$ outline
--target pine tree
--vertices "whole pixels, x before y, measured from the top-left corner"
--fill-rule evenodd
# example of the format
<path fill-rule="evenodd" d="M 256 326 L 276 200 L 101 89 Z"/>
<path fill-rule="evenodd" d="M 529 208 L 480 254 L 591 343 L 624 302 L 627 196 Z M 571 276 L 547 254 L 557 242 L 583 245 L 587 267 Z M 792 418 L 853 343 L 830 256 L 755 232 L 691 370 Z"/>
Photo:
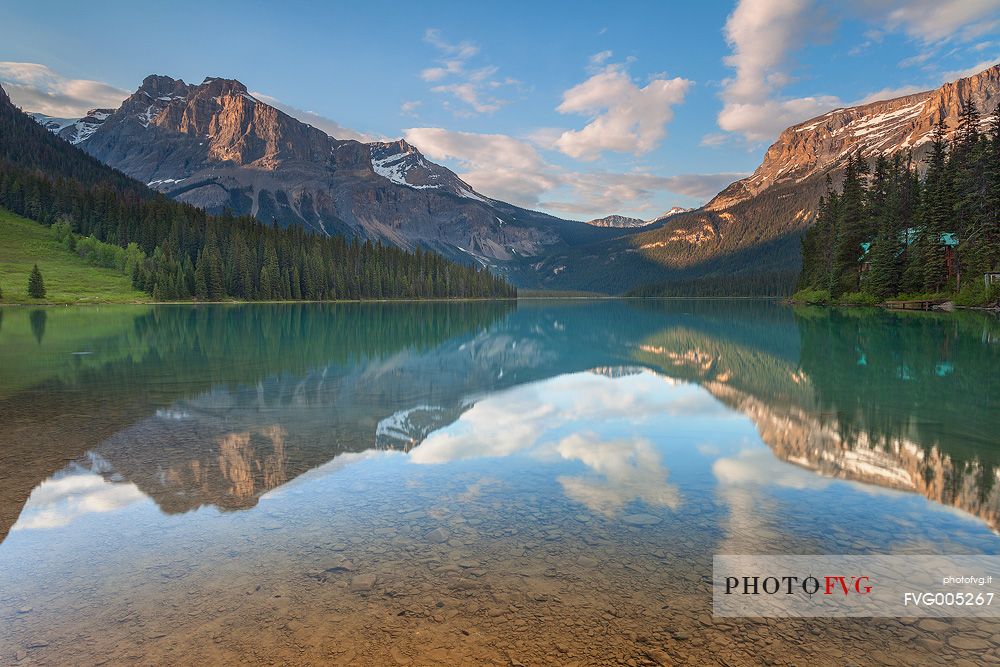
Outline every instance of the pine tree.
<path fill-rule="evenodd" d="M 867 167 L 860 156 L 849 156 L 842 188 L 836 226 L 836 237 L 830 287 L 831 296 L 836 297 L 859 288 L 859 264 L 858 259 L 862 251 L 861 244 L 866 241 L 867 232 L 865 228 L 864 211 L 864 202 L 865 194 L 862 179 Z"/>
<path fill-rule="evenodd" d="M 947 270 L 945 257 L 940 244 L 941 234 L 947 231 L 953 215 L 953 197 L 946 167 L 948 143 L 945 137 L 946 127 L 942 114 L 932 134 L 931 151 L 927 159 L 927 173 L 925 181 L 925 194 L 922 215 L 922 227 L 914 259 L 923 265 L 923 289 L 928 292 L 938 292 L 944 288 L 947 280 Z"/>
<path fill-rule="evenodd" d="M 45 298 L 46 292 L 42 275 L 36 263 L 28 279 L 28 296 L 35 299 L 41 299 Z"/>
<path fill-rule="evenodd" d="M 989 140 L 986 146 L 986 169 L 987 190 L 984 204 L 988 213 L 984 220 L 982 236 L 979 242 L 986 249 L 984 266 L 985 270 L 997 270 L 1000 266 L 1000 102 L 989 119 Z"/>

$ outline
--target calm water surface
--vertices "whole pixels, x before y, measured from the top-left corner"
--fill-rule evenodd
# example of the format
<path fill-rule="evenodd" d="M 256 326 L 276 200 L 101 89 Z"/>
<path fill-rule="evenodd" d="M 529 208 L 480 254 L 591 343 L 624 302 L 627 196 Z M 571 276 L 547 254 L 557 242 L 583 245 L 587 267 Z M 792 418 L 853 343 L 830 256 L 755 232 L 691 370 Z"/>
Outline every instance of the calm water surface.
<path fill-rule="evenodd" d="M 827 553 L 1000 554 L 1000 323 L 994 316 L 796 309 L 759 301 L 531 301 L 502 303 L 0 309 L 0 664 L 225 664 L 241 663 L 433 664 L 1000 664 L 1000 623 L 980 620 L 861 619 L 714 620 L 711 615 L 711 557 L 720 553 Z"/>

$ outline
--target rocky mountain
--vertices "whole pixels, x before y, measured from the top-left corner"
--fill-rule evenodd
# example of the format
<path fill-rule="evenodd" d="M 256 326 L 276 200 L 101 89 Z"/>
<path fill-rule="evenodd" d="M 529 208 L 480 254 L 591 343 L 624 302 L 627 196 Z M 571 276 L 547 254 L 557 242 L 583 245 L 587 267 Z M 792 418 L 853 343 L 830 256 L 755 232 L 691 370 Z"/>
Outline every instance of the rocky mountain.
<path fill-rule="evenodd" d="M 907 149 L 912 151 L 916 163 L 920 165 L 928 147 L 935 123 L 943 116 L 950 131 L 954 131 L 965 99 L 972 99 L 983 115 L 983 126 L 1000 100 L 1000 63 L 973 76 L 948 83 L 938 89 L 843 109 L 837 109 L 786 129 L 768 150 L 762 163 L 752 175 L 731 185 L 713 199 L 706 208 L 710 210 L 726 210 L 776 185 L 800 182 L 843 166 L 849 154 L 858 154 L 871 159 L 880 154 L 889 155 Z"/>
<path fill-rule="evenodd" d="M 89 111 L 85 117 L 77 119 L 68 119 L 56 118 L 37 113 L 28 114 L 47 129 L 75 145 L 89 138 L 98 127 L 114 113 L 115 109 L 94 109 Z"/>
<path fill-rule="evenodd" d="M 651 223 L 660 222 L 675 215 L 692 211 L 695 209 L 675 206 L 649 221 Z"/>
<path fill-rule="evenodd" d="M 1000 103 L 1000 64 L 974 75 L 948 83 L 938 89 L 831 111 L 786 129 L 767 151 L 761 164 L 751 176 L 731 184 L 701 209 L 672 215 L 660 225 L 627 238 L 612 239 L 565 253 L 556 253 L 540 268 L 543 284 L 555 288 L 595 289 L 603 285 L 617 291 L 629 290 L 648 283 L 661 283 L 666 291 L 702 291 L 707 284 L 723 293 L 754 285 L 747 293 L 787 293 L 793 285 L 800 263 L 799 235 L 811 222 L 828 173 L 838 179 L 849 154 L 859 154 L 869 159 L 910 149 L 918 167 L 926 152 L 933 127 L 942 115 L 950 131 L 954 131 L 963 100 L 971 98 L 986 118 Z"/>
<path fill-rule="evenodd" d="M 649 220 L 645 220 L 621 215 L 611 215 L 601 218 L 590 220 L 586 224 L 598 227 L 626 229 L 634 228 L 645 227 L 661 222 L 674 215 L 692 210 L 694 209 L 679 207 L 674 207 L 669 210 L 654 218 Z"/>
<path fill-rule="evenodd" d="M 425 247 L 457 260 L 489 266 L 502 272 L 553 250 L 608 237 L 607 231 L 507 204 L 481 195 L 451 171 L 429 161 L 406 141 L 368 143 L 334 138 L 253 97 L 240 81 L 211 77 L 194 86 L 168 76 L 151 76 L 116 110 L 95 110 L 77 122 L 35 117 L 48 128 L 105 163 L 175 198 L 214 213 L 252 214 L 260 220 L 282 226 L 300 224 L 320 233 L 338 233 L 391 243 L 404 248 Z"/>
<path fill-rule="evenodd" d="M 610 215 L 605 217 L 591 220 L 585 223 L 592 226 L 611 228 L 630 228 L 647 226 L 650 223 L 644 220 L 620 215 Z"/>

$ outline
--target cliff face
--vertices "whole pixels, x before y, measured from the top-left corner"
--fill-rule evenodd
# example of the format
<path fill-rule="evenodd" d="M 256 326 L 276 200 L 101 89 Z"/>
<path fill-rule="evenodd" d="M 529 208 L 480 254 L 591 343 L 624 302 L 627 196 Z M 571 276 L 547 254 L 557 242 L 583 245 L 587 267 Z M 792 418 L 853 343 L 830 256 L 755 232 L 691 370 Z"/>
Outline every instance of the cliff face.
<path fill-rule="evenodd" d="M 458 260 L 502 269 L 504 263 L 538 255 L 551 246 L 591 239 L 602 231 L 483 197 L 451 171 L 429 161 L 406 141 L 365 143 L 336 139 L 253 97 L 240 81 L 210 77 L 198 86 L 155 74 L 146 78 L 137 90 L 116 110 L 95 110 L 84 119 L 51 129 L 100 160 L 170 196 L 216 213 L 252 214 L 265 223 L 300 224 L 320 233 L 339 233 L 387 242 L 409 249 L 422 246 Z"/>
<path fill-rule="evenodd" d="M 952 82 L 934 90 L 832 111 L 784 130 L 767 151 L 762 162 L 751 176 L 731 184 L 701 209 L 677 213 L 639 234 L 586 248 L 586 257 L 576 250 L 554 254 L 538 270 L 546 287 L 594 289 L 603 284 L 615 284 L 618 292 L 646 284 L 666 284 L 703 279 L 728 279 L 731 291 L 734 277 L 793 285 L 800 266 L 800 234 L 813 222 L 818 201 L 825 190 L 825 175 L 840 176 L 849 154 L 859 153 L 868 159 L 909 149 L 918 168 L 928 148 L 932 129 L 942 115 L 950 131 L 955 129 L 964 99 L 972 98 L 985 119 L 1000 103 L 1000 64 L 978 74 Z"/>
<path fill-rule="evenodd" d="M 725 210 L 760 193 L 777 184 L 797 183 L 843 166 L 848 155 L 858 153 L 867 158 L 873 158 L 880 154 L 888 155 L 908 149 L 913 151 L 915 160 L 918 165 L 926 151 L 934 126 L 940 117 L 944 117 L 949 130 L 954 131 L 965 99 L 972 99 L 985 118 L 995 109 L 1000 99 L 1000 64 L 976 75 L 943 85 L 938 89 L 843 109 L 838 109 L 786 129 L 768 150 L 762 163 L 752 175 L 727 187 L 705 207 L 709 210 Z"/>

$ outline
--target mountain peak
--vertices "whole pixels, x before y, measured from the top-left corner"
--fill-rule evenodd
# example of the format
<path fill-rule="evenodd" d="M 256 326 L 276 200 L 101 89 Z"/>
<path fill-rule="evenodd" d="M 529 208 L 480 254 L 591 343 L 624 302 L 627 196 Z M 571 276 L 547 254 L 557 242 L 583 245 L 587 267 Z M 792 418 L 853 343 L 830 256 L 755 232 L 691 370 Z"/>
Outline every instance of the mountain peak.
<path fill-rule="evenodd" d="M 686 208 L 678 206 L 675 206 L 661 214 L 649 222 L 658 222 L 665 219 L 681 213 L 687 213 L 695 209 L 690 208 Z"/>
<path fill-rule="evenodd" d="M 212 93 L 216 95 L 222 95 L 226 94 L 237 95 L 249 95 L 247 87 L 241 82 L 237 80 L 215 77 L 206 77 L 199 88 L 207 89 Z"/>
<path fill-rule="evenodd" d="M 190 87 L 182 80 L 176 80 L 168 76 L 155 74 L 145 77 L 142 83 L 136 91 L 136 95 L 140 94 L 144 94 L 154 99 L 165 97 L 171 97 L 179 95 L 186 95 Z"/>
<path fill-rule="evenodd" d="M 778 184 L 792 186 L 812 177 L 841 169 L 848 156 L 857 154 L 869 160 L 903 150 L 912 150 L 918 167 L 930 142 L 933 129 L 939 118 L 944 118 L 950 135 L 956 128 L 958 116 L 966 99 L 973 99 L 984 117 L 992 113 L 1000 98 L 1000 63 L 973 75 L 947 83 L 936 89 L 834 110 L 787 128 L 768 149 L 760 166 L 750 177 L 731 184 L 707 205 L 708 210 L 723 210 L 749 199 Z"/>
<path fill-rule="evenodd" d="M 587 221 L 587 224 L 595 227 L 616 228 L 632 228 L 645 226 L 650 223 L 641 219 L 620 215 L 615 214 Z"/>

